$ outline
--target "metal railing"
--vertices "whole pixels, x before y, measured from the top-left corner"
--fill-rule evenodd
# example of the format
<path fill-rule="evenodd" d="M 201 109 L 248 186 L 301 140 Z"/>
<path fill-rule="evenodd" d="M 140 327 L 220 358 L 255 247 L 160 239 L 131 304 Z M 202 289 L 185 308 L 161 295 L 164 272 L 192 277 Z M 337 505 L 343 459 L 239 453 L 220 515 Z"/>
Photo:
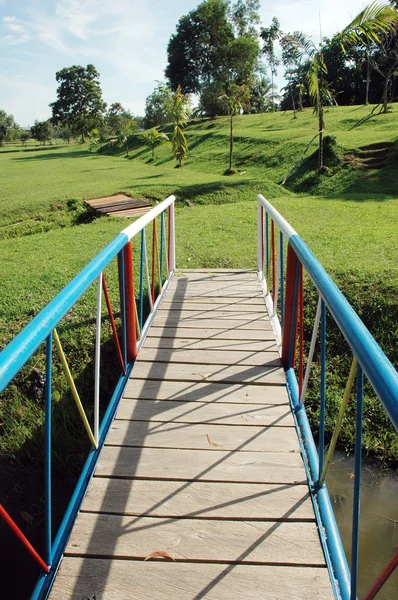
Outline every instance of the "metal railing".
<path fill-rule="evenodd" d="M 336 598 L 355 600 L 357 596 L 358 578 L 358 547 L 359 535 L 364 375 L 368 380 L 398 432 L 398 374 L 358 316 L 321 265 L 298 234 L 263 196 L 258 195 L 258 230 L 257 269 L 266 297 L 266 302 L 276 337 L 287 379 L 288 387 L 302 450 L 321 539 Z M 354 489 L 351 550 L 351 564 L 349 569 L 326 486 L 325 479 L 333 454 L 350 394 L 356 379 L 356 417 Z M 326 311 L 331 315 L 345 339 L 353 355 L 353 359 L 335 429 L 325 458 L 326 376 Z M 317 449 L 311 430 L 305 408 L 306 394 L 319 328 L 320 332 L 319 423 L 319 440 Z M 314 285 L 319 296 L 306 368 L 304 372 L 304 269 Z M 366 595 L 364 600 L 372 599 L 398 564 L 398 550 Z"/>
<path fill-rule="evenodd" d="M 0 352 L 0 393 L 4 390 L 32 356 L 42 343 L 46 343 L 46 360 L 44 400 L 44 478 L 45 532 L 44 555 L 40 556 L 4 507 L 0 504 L 0 517 L 12 530 L 42 570 L 31 600 L 44 597 L 50 588 L 58 567 L 76 516 L 93 472 L 102 446 L 135 359 L 148 331 L 175 268 L 175 249 L 174 196 L 171 196 L 122 231 Z M 52 395 L 53 346 L 55 346 L 74 400 L 91 444 L 91 448 L 57 533 L 53 535 L 51 458 L 52 454 L 52 433 L 51 416 L 53 405 Z M 96 298 L 94 380 L 92 425 L 87 417 L 56 329 L 62 319 L 91 285 L 97 285 Z M 101 420 L 100 415 L 101 380 L 100 375 L 101 348 L 102 295 L 104 295 L 121 373 Z M 120 342 L 104 272 L 114 259 L 117 260 L 120 309 L 121 338 Z M 134 278 L 132 241 L 140 234 L 139 254 L 139 270 Z M 149 266 L 145 228 L 152 224 L 152 258 Z M 145 302 L 149 302 L 149 313 L 146 319 L 144 306 Z M 135 288 L 135 278 L 139 281 L 138 290 Z M 148 294 L 144 296 L 144 279 Z M 160 219 L 160 234 L 157 223 Z"/>

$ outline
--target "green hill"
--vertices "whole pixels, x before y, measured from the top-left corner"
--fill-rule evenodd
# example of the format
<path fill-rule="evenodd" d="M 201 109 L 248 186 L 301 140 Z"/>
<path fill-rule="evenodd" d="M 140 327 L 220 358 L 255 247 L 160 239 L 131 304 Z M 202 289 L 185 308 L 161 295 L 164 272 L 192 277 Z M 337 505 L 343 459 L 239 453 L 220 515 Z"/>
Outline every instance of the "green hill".
<path fill-rule="evenodd" d="M 177 264 L 178 268 L 199 267 L 255 267 L 256 245 L 256 194 L 261 193 L 271 201 L 304 238 L 350 300 L 391 359 L 397 361 L 396 337 L 391 325 L 398 317 L 397 289 L 398 285 L 396 232 L 398 184 L 396 179 L 398 110 L 394 104 L 392 112 L 367 118 L 372 107 L 337 107 L 326 110 L 326 171 L 321 177 L 316 174 L 316 140 L 311 145 L 300 166 L 292 173 L 285 186 L 279 184 L 302 155 L 317 130 L 317 118 L 309 108 L 293 119 L 291 112 L 234 117 L 234 176 L 222 175 L 228 165 L 229 123 L 227 117 L 190 123 L 186 130 L 190 155 L 184 167 L 177 170 L 169 147 L 160 147 L 152 161 L 150 149 L 142 145 L 139 134 L 131 137 L 129 158 L 122 150 L 103 148 L 101 152 L 90 152 L 87 145 L 8 147 L 0 151 L 0 176 L 2 195 L 0 206 L 0 316 L 0 345 L 4 346 L 127 222 L 119 218 L 93 217 L 86 209 L 83 200 L 120 191 L 157 202 L 173 192 L 177 198 Z M 38 422 L 37 407 L 19 397 L 16 401 L 0 405 L 0 419 L 6 432 L 12 429 L 15 433 L 3 435 L 0 449 L 11 455 L 29 439 L 32 426 Z M 91 356 L 90 327 L 94 291 L 87 293 L 70 318 L 77 327 L 64 328 L 65 347 L 74 357 L 76 376 L 83 373 Z M 380 168 L 365 168 L 366 150 L 360 148 L 375 144 L 389 144 Z M 79 347 L 71 338 L 79 330 Z M 15 435 L 16 414 L 20 425 Z M 340 392 L 336 382 L 336 403 Z M 39 357 L 35 364 L 40 366 L 43 359 Z M 382 451 L 387 442 L 380 442 Z"/>

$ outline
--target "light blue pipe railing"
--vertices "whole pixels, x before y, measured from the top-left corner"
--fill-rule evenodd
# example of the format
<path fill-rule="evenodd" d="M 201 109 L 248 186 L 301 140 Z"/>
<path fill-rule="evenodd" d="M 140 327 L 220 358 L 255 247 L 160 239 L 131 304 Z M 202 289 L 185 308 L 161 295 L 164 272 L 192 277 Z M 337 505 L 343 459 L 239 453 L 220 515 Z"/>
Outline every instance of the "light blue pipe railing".
<path fill-rule="evenodd" d="M 322 543 L 336 598 L 355 600 L 357 596 L 361 469 L 363 397 L 363 375 L 365 374 L 398 432 L 398 374 L 363 323 L 322 266 L 298 234 L 265 198 L 258 195 L 258 235 L 257 268 L 266 296 L 266 301 L 276 335 L 286 374 L 289 391 L 294 413 Z M 324 479 L 330 461 L 325 460 L 326 376 L 326 308 L 332 316 L 358 361 L 356 392 L 357 415 L 356 421 L 354 499 L 352 526 L 351 569 L 349 569 Z M 311 367 L 313 347 L 310 351 L 305 380 L 304 373 L 295 371 L 295 357 L 298 339 L 298 315 L 303 323 L 303 304 L 300 298 L 303 283 L 302 268 L 304 268 L 318 291 L 320 299 L 320 310 L 316 317 L 311 348 L 315 343 L 320 323 L 320 406 L 319 445 L 316 447 L 304 406 L 306 382 Z M 283 244 L 279 244 L 279 256 L 272 261 L 270 257 L 275 255 L 275 249 L 270 248 L 269 225 L 277 226 L 288 247 L 286 271 L 286 279 L 284 280 L 284 259 Z M 269 278 L 270 269 L 274 276 L 276 269 L 281 275 L 280 289 L 271 289 Z M 282 296 L 283 316 L 280 321 L 277 313 L 278 295 L 285 285 L 285 301 Z M 302 354 L 304 342 L 300 338 L 300 350 Z"/>
<path fill-rule="evenodd" d="M 1 504 L 0 516 L 19 538 L 33 558 L 43 569 L 30 599 L 41 600 L 47 596 L 56 573 L 75 519 L 97 461 L 101 449 L 136 356 L 146 336 L 175 268 L 174 196 L 171 196 L 122 231 L 0 352 L 0 393 L 5 389 L 43 342 L 46 342 L 46 368 L 44 442 L 45 551 L 42 559 Z M 94 434 L 86 422 L 93 444 L 58 531 L 53 540 L 51 496 L 51 422 L 52 400 L 52 360 L 53 334 L 57 346 L 56 326 L 90 286 L 97 281 L 96 357 L 95 362 Z M 100 424 L 99 422 L 99 375 L 100 353 L 101 297 L 102 289 L 108 299 L 103 271 L 116 257 L 118 261 L 122 340 L 122 350 L 114 327 L 115 339 L 123 369 Z M 159 258 L 156 270 L 156 260 L 152 264 L 158 275 L 158 295 L 154 294 L 155 271 L 150 278 L 145 239 L 145 227 L 153 222 L 155 228 L 157 216 L 161 219 L 160 248 L 153 246 Z M 140 233 L 140 251 L 139 290 L 134 290 L 131 240 Z M 144 324 L 143 319 L 145 298 L 143 292 L 144 270 L 146 274 L 150 312 Z M 167 273 L 163 279 L 164 261 Z M 166 235 L 165 215 L 168 214 Z M 114 325 L 113 315 L 110 311 L 109 316 Z M 136 295 L 139 299 L 138 310 L 136 304 Z"/>

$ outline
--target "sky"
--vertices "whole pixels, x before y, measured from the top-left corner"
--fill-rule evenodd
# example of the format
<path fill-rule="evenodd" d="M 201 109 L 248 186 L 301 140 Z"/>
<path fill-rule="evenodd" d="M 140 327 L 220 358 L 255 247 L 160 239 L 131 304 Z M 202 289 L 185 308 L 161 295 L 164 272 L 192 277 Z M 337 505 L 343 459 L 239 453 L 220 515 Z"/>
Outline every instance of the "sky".
<path fill-rule="evenodd" d="M 108 104 L 118 102 L 138 116 L 144 114 L 145 98 L 154 90 L 156 80 L 163 81 L 167 58 L 167 44 L 180 17 L 191 11 L 199 4 L 199 0 L 0 0 L 0 108 L 13 115 L 17 123 L 24 127 L 32 125 L 35 120 L 44 120 L 51 116 L 50 102 L 55 101 L 57 85 L 54 74 L 63 68 L 77 64 L 81 65 L 94 64 L 99 72 L 103 97 Z M 350 22 L 371 0 L 262 0 L 260 12 L 263 26 L 269 26 L 273 17 L 277 17 L 284 32 L 301 30 L 312 36 L 315 42 L 319 41 L 321 20 L 322 36 L 331 36 Z M 276 84 L 283 85 L 281 68 Z"/>

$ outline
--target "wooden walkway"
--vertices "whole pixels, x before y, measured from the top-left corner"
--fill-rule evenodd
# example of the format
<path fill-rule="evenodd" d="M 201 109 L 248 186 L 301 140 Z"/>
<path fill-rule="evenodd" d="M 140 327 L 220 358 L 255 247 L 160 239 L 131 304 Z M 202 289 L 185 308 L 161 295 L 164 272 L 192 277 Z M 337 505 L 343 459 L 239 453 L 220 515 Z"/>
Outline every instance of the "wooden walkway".
<path fill-rule="evenodd" d="M 255 272 L 189 272 L 172 280 L 133 371 L 103 449 L 94 476 L 71 535 L 67 549 L 50 596 L 51 600 L 198 600 L 203 598 L 214 600 L 284 600 L 334 597 L 322 552 L 277 348 Z"/>

